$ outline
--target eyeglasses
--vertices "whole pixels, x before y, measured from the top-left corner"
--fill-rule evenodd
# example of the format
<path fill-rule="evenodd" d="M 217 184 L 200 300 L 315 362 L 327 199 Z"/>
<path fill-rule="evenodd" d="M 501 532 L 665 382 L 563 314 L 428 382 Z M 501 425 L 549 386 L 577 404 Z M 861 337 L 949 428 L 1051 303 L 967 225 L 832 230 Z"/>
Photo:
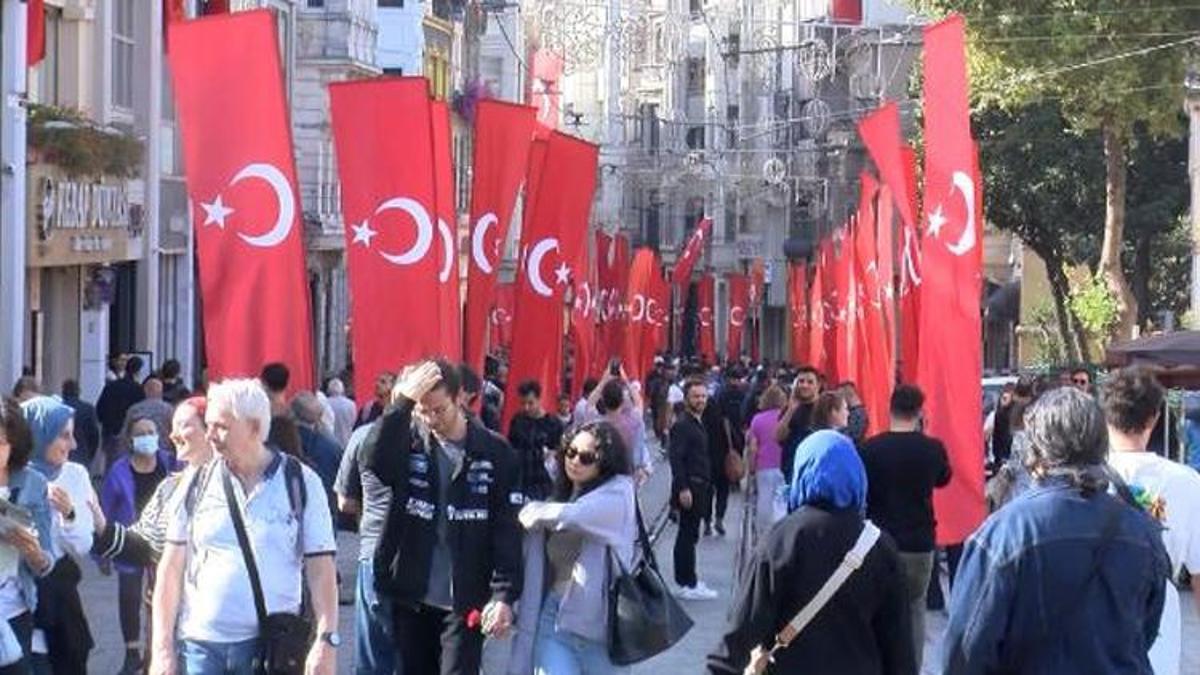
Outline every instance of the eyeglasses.
<path fill-rule="evenodd" d="M 1087 386 L 1091 383 L 1085 378 L 1073 378 L 1073 384 L 1081 386 Z"/>
<path fill-rule="evenodd" d="M 568 447 L 563 455 L 569 460 L 577 460 L 582 466 L 590 466 L 596 463 L 599 459 L 598 453 L 590 451 L 579 451 L 572 447 Z"/>

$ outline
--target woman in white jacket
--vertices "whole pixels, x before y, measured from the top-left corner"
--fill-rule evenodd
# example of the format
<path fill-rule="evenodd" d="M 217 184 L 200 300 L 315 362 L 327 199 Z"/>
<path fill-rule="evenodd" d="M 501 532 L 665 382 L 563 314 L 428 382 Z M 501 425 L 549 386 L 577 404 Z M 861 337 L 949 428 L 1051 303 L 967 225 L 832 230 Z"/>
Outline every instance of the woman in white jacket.
<path fill-rule="evenodd" d="M 529 502 L 518 515 L 527 532 L 524 545 L 524 585 L 518 609 L 518 631 L 509 668 L 510 675 L 602 675 L 625 672 L 609 660 L 607 649 L 607 619 L 609 568 L 609 551 L 627 567 L 632 563 L 636 538 L 635 491 L 626 446 L 617 428 L 605 421 L 596 421 L 573 430 L 564 439 L 552 502 Z"/>

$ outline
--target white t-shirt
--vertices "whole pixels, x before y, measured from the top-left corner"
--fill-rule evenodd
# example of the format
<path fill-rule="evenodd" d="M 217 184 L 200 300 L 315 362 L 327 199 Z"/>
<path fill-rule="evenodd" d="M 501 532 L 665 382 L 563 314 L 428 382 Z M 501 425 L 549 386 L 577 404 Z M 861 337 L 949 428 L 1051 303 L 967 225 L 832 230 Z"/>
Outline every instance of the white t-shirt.
<path fill-rule="evenodd" d="M 87 503 L 99 503 L 87 469 L 78 463 L 68 461 L 62 467 L 57 477 L 48 484 L 63 488 L 70 496 L 75 516 L 70 522 L 51 504 L 53 555 L 56 560 L 68 554 L 78 558 L 90 555 L 94 534 L 93 512 Z"/>
<path fill-rule="evenodd" d="M 1109 456 L 1109 464 L 1122 478 L 1146 510 L 1163 524 L 1163 542 L 1170 559 L 1173 579 L 1177 577 L 1182 566 L 1186 565 L 1189 570 L 1200 571 L 1200 475 L 1193 469 L 1148 452 L 1113 452 Z M 1181 648 L 1181 614 L 1177 588 L 1172 583 L 1167 590 L 1167 600 L 1160 624 L 1160 634 L 1149 653 L 1155 675 L 1174 675 L 1180 672 Z"/>
<path fill-rule="evenodd" d="M 179 632 L 182 638 L 225 643 L 247 640 L 258 636 L 258 622 L 249 578 L 225 497 L 222 474 L 227 470 L 223 461 L 216 460 L 212 470 L 198 474 L 204 483 L 196 487 L 190 528 L 186 497 L 179 500 L 167 528 L 167 542 L 188 547 Z M 301 467 L 307 493 L 302 528 L 292 514 L 282 455 L 277 453 L 262 477 L 247 497 L 239 480 L 233 479 L 234 493 L 240 504 L 263 589 L 267 612 L 297 612 L 301 602 L 302 565 L 304 557 L 336 554 L 336 545 L 325 492 L 319 476 L 307 467 Z M 304 540 L 297 544 L 302 529 Z M 186 493 L 185 484 L 178 491 Z"/>

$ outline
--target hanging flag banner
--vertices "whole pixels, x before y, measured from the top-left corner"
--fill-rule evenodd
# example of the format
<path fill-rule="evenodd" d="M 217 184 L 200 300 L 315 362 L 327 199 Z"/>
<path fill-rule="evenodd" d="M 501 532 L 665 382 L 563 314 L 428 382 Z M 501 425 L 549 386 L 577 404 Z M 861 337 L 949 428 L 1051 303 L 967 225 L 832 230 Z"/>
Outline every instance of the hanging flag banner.
<path fill-rule="evenodd" d="M 921 275 L 922 260 L 920 231 L 915 224 L 907 224 L 902 221 L 900 234 L 899 307 L 900 340 L 899 365 L 902 382 L 916 383 L 920 344 L 919 327 Z M 916 212 L 918 202 L 916 184 L 916 151 L 907 146 L 903 151 L 906 180 L 907 199 L 912 210 Z"/>
<path fill-rule="evenodd" d="M 732 274 L 727 277 L 728 296 L 729 300 L 728 323 L 726 346 L 726 355 L 728 360 L 734 361 L 741 357 L 744 331 L 746 327 L 750 304 L 749 292 L 750 280 L 746 275 Z"/>
<path fill-rule="evenodd" d="M 557 129 L 559 125 L 559 113 L 561 97 L 560 83 L 564 72 L 564 60 L 562 56 L 544 48 L 539 48 L 534 53 L 531 66 L 532 70 L 530 80 L 530 102 L 537 112 L 537 121 L 540 125 L 549 129 Z"/>
<path fill-rule="evenodd" d="M 632 262 L 626 294 L 628 301 L 628 327 L 622 360 L 627 376 L 631 379 L 644 384 L 653 364 L 653 357 L 662 344 L 661 332 L 665 327 L 669 288 L 661 274 L 661 263 L 657 255 L 650 247 L 637 249 Z"/>
<path fill-rule="evenodd" d="M 288 114 L 273 13 L 263 9 L 179 23 L 172 27 L 172 47 L 169 58 L 187 176 L 187 189 L 193 208 L 208 374 L 211 381 L 237 376 L 257 376 L 265 363 L 282 362 L 289 366 L 293 390 L 312 389 L 314 373 L 310 311 L 303 234 Z M 237 101 L 238 123 L 230 124 L 229 101 Z"/>
<path fill-rule="evenodd" d="M 877 216 L 876 205 L 879 200 L 880 187 L 874 177 L 864 171 L 860 179 L 861 191 L 854 245 L 855 250 L 856 276 L 858 283 L 858 308 L 856 338 L 859 346 L 857 375 L 855 379 L 858 384 L 861 398 L 869 413 L 869 434 L 874 435 L 888 430 L 890 400 L 894 382 L 891 365 L 891 345 L 888 341 L 885 323 L 884 301 L 877 249 Z"/>
<path fill-rule="evenodd" d="M 628 323 L 628 308 L 626 302 L 626 293 L 629 282 L 630 266 L 629 244 L 626 238 L 618 234 L 611 236 L 603 232 L 596 232 L 596 263 L 599 292 L 599 318 L 601 323 L 598 352 L 604 360 L 623 357 Z"/>
<path fill-rule="evenodd" d="M 27 36 L 26 55 L 26 66 L 31 68 L 35 66 L 45 58 L 46 40 L 45 0 L 27 0 L 26 9 Z"/>
<path fill-rule="evenodd" d="M 683 252 L 677 262 L 672 274 L 672 285 L 679 289 L 682 297 L 691 279 L 691 276 L 697 262 L 703 254 L 704 247 L 711 234 L 712 222 L 710 218 L 705 217 L 700 220 L 686 244 Z"/>
<path fill-rule="evenodd" d="M 788 300 L 791 323 L 791 344 L 790 357 L 793 364 L 800 365 L 808 363 L 809 353 L 808 337 L 810 329 L 809 325 L 807 269 L 807 265 L 801 261 L 793 261 L 789 266 Z"/>
<path fill-rule="evenodd" d="M 495 299 L 493 307 L 489 315 L 489 340 L 488 351 L 493 352 L 506 352 L 511 349 L 512 341 L 512 326 L 515 309 L 515 284 L 511 282 L 498 284 L 495 290 Z"/>
<path fill-rule="evenodd" d="M 983 473 L 980 450 L 983 446 L 981 381 L 982 363 L 982 333 L 980 313 L 982 224 L 978 215 L 980 194 L 974 144 L 970 130 L 964 25 L 961 15 L 952 16 L 924 29 L 925 182 L 919 323 L 921 339 L 916 379 L 926 394 L 926 432 L 945 443 L 954 472 L 950 484 L 934 493 L 939 544 L 952 544 L 964 541 L 986 516 Z"/>
<path fill-rule="evenodd" d="M 329 86 L 333 132 L 341 186 L 342 211 L 347 225 L 345 246 L 349 277 L 351 341 L 356 373 L 355 388 L 359 400 L 370 400 L 372 384 L 379 373 L 392 371 L 422 358 L 442 355 L 443 343 L 440 329 L 442 290 L 440 281 L 447 257 L 453 255 L 437 214 L 436 162 L 433 139 L 433 115 L 425 78 L 405 77 L 338 82 Z M 404 298 L 404 326 L 398 326 L 394 311 L 399 292 Z"/>
<path fill-rule="evenodd" d="M 809 327 L 807 364 L 823 374 L 827 372 L 827 359 L 825 345 L 825 338 L 827 322 L 825 307 L 826 263 L 825 259 L 826 251 L 826 246 L 822 244 L 817 250 L 816 259 L 813 269 L 813 280 L 808 296 Z"/>
<path fill-rule="evenodd" d="M 438 247 L 438 281 L 439 287 L 438 320 L 441 327 L 438 351 L 443 357 L 453 362 L 462 361 L 462 347 L 461 324 L 462 314 L 458 244 L 457 210 L 455 204 L 455 190 L 452 157 L 452 135 L 449 106 L 443 101 L 430 100 L 435 179 L 435 207 L 439 240 L 442 245 Z"/>
<path fill-rule="evenodd" d="M 501 247 L 508 237 L 520 186 L 526 175 L 536 112 L 534 108 L 488 99 L 478 102 L 475 113 L 469 243 L 467 298 L 465 317 L 465 361 L 481 373 L 484 364 L 486 331 L 489 314 L 496 305 L 497 270 L 501 257 Z"/>

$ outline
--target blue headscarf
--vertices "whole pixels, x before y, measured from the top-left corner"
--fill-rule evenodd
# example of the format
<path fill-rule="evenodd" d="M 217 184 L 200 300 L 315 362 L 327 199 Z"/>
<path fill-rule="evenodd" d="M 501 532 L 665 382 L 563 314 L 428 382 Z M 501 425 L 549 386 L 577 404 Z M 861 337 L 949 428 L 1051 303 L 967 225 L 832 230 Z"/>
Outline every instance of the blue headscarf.
<path fill-rule="evenodd" d="M 45 396 L 39 396 L 20 404 L 33 436 L 33 447 L 30 464 L 49 480 L 55 480 L 62 467 L 50 465 L 46 460 L 46 451 L 55 438 L 61 433 L 74 414 L 74 410 L 56 398 Z"/>
<path fill-rule="evenodd" d="M 810 435 L 801 442 L 795 454 L 793 475 L 788 501 L 789 513 L 804 505 L 820 506 L 829 509 L 852 509 L 865 515 L 867 480 L 864 466 L 851 440 L 842 433 L 830 430 L 821 430 Z"/>

